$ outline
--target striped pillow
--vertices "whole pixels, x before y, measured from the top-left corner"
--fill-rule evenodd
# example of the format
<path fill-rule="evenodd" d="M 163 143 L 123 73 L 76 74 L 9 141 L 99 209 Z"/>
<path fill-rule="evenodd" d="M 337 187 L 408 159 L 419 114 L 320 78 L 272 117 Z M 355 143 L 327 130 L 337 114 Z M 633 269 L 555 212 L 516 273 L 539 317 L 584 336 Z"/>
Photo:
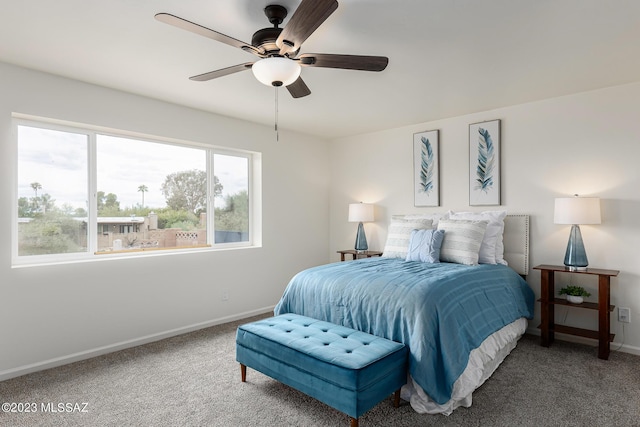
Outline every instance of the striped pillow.
<path fill-rule="evenodd" d="M 409 244 L 411 236 L 411 232 L 415 229 L 432 229 L 432 219 L 419 219 L 409 220 L 392 218 L 388 231 L 387 238 L 382 256 L 390 258 L 400 258 L 404 260 L 406 259 L 409 249 Z"/>
<path fill-rule="evenodd" d="M 488 224 L 479 253 L 479 263 L 498 264 L 507 264 L 503 257 L 504 249 L 503 241 L 504 223 L 504 219 L 507 213 L 504 209 L 500 211 L 468 212 L 459 212 L 449 211 L 447 214 L 448 219 L 481 220 L 487 220 Z"/>
<path fill-rule="evenodd" d="M 440 258 L 441 261 L 468 265 L 474 265 L 478 264 L 479 252 L 488 223 L 486 220 L 456 220 L 444 219 L 439 221 L 438 230 L 445 230 L 444 240 L 441 247 Z"/>

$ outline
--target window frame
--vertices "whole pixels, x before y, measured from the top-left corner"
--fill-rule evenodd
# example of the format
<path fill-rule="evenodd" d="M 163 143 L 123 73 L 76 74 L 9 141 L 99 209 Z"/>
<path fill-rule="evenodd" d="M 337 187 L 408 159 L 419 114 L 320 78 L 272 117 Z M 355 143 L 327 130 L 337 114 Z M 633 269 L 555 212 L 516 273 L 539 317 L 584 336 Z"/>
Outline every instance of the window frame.
<path fill-rule="evenodd" d="M 260 206 L 261 196 L 253 193 L 261 188 L 261 184 L 256 182 L 256 171 L 261 169 L 261 154 L 251 151 L 162 137 L 91 125 L 74 123 L 15 113 L 12 116 L 12 130 L 15 153 L 14 161 L 15 169 L 13 186 L 11 239 L 12 267 L 77 262 L 136 257 L 140 256 L 182 254 L 191 252 L 214 251 L 229 249 L 249 248 L 260 246 L 261 231 L 255 210 Z M 207 206 L 206 210 L 207 244 L 188 248 L 174 248 L 128 249 L 106 253 L 97 251 L 97 244 L 99 229 L 97 210 L 97 135 L 138 140 L 149 143 L 170 145 L 204 150 L 206 158 L 207 186 Z M 81 252 L 38 255 L 19 255 L 18 228 L 18 217 L 19 125 L 48 130 L 78 134 L 87 136 L 87 194 L 89 199 L 87 216 L 87 249 Z M 245 158 L 247 162 L 248 220 L 248 240 L 240 242 L 215 243 L 215 209 L 213 191 L 215 171 L 214 166 L 214 158 L 216 154 Z"/>

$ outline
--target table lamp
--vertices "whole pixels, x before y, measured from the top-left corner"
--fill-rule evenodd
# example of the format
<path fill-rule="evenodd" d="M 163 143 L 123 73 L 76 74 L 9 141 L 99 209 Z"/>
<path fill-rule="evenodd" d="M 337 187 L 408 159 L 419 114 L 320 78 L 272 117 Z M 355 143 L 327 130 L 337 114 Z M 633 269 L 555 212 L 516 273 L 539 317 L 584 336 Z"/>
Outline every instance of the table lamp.
<path fill-rule="evenodd" d="M 564 265 L 571 271 L 587 270 L 588 261 L 579 225 L 594 224 L 601 224 L 600 199 L 595 197 L 579 197 L 576 193 L 575 197 L 561 198 L 555 198 L 554 219 L 554 224 L 568 224 L 572 225 L 564 260 Z"/>
<path fill-rule="evenodd" d="M 355 250 L 359 252 L 368 251 L 368 246 L 363 226 L 363 222 L 370 222 L 374 220 L 374 207 L 372 204 L 360 203 L 354 203 L 349 205 L 348 222 L 359 222 L 355 243 Z"/>

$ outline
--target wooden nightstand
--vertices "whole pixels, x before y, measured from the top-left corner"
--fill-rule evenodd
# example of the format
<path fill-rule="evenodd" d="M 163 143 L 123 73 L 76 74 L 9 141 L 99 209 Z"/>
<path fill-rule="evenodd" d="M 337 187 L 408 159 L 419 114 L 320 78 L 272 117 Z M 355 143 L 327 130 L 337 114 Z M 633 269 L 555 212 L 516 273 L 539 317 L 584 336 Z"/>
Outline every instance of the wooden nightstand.
<path fill-rule="evenodd" d="M 619 275 L 619 270 L 612 270 L 589 268 L 583 271 L 572 271 L 563 266 L 547 265 L 540 265 L 533 268 L 541 271 L 541 298 L 538 300 L 541 304 L 541 346 L 549 347 L 553 342 L 555 332 L 563 333 L 599 340 L 598 357 L 607 361 L 610 351 L 610 343 L 614 338 L 614 334 L 610 334 L 610 314 L 616 306 L 610 305 L 610 278 Z M 598 276 L 598 303 L 584 302 L 580 304 L 572 304 L 563 299 L 555 298 L 555 272 L 571 274 L 585 274 Z M 554 315 L 556 305 L 562 305 L 577 308 L 589 309 L 598 311 L 598 331 L 584 329 L 555 324 Z"/>
<path fill-rule="evenodd" d="M 341 257 L 341 261 L 345 261 L 345 255 L 348 254 L 352 255 L 352 259 L 354 260 L 358 258 L 362 258 L 366 257 L 368 258 L 376 256 L 380 257 L 384 253 L 379 251 L 358 251 L 352 249 L 348 250 L 341 250 L 337 251 Z"/>

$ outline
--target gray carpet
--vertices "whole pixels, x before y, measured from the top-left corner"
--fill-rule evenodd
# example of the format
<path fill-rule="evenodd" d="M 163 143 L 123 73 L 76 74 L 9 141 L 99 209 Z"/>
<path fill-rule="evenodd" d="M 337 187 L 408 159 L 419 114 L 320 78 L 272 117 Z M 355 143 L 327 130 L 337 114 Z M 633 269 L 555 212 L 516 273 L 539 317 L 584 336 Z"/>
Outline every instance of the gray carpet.
<path fill-rule="evenodd" d="M 235 360 L 235 331 L 238 325 L 265 316 L 258 316 L 243 321 L 216 326 L 180 336 L 56 368 L 0 382 L 0 402 L 36 403 L 36 413 L 0 413 L 0 426 L 343 426 L 348 427 L 347 416 L 249 368 L 247 383 L 241 383 L 239 368 Z M 549 349 L 540 346 L 538 337 L 525 335 L 516 348 L 495 373 L 474 395 L 472 408 L 458 408 L 451 416 L 417 414 L 405 401 L 398 409 L 393 408 L 390 399 L 381 403 L 359 419 L 362 426 L 640 426 L 640 356 L 613 352 L 609 361 L 598 360 L 596 347 L 558 341 Z M 42 408 L 58 408 L 59 403 L 69 403 L 68 409 L 87 412 L 43 413 Z"/>

